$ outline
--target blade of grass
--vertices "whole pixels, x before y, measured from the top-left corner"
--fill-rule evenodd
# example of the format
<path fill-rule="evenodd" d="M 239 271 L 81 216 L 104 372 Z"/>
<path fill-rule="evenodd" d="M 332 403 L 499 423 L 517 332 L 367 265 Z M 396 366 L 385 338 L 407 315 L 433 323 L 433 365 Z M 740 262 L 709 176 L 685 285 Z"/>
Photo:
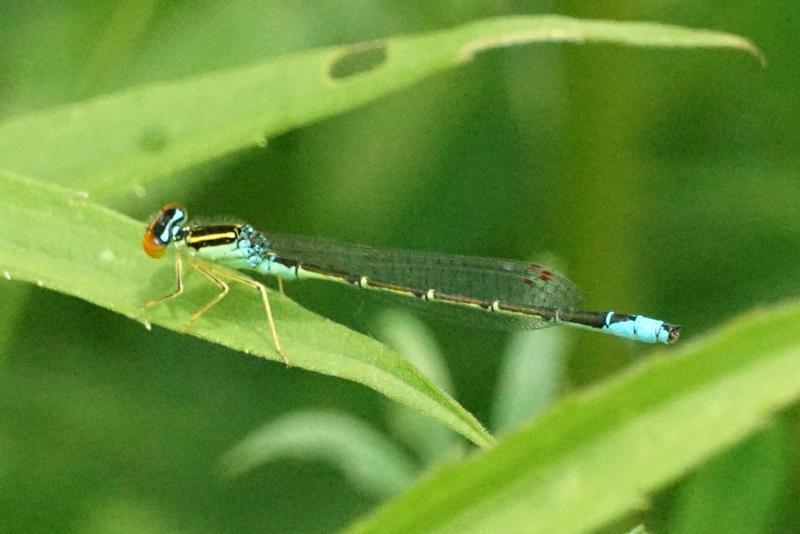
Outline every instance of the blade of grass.
<path fill-rule="evenodd" d="M 354 532 L 407 532 L 411 531 L 494 532 L 516 531 L 569 533 L 591 531 L 641 506 L 648 493 L 662 487 L 726 447 L 765 425 L 771 415 L 797 401 L 800 396 L 800 302 L 747 315 L 705 339 L 682 346 L 676 356 L 650 359 L 631 372 L 566 400 L 486 453 L 441 470 L 350 530 Z"/>
<path fill-rule="evenodd" d="M 302 410 L 285 414 L 253 431 L 222 456 L 219 464 L 220 472 L 226 476 L 237 476 L 269 462 L 282 458 L 294 458 L 308 461 L 317 460 L 324 461 L 338 468 L 353 485 L 370 495 L 383 498 L 397 494 L 412 483 L 419 470 L 409 456 L 392 440 L 365 422 L 348 414 L 321 410 Z"/>
<path fill-rule="evenodd" d="M 605 42 L 636 46 L 682 47 L 714 47 L 740 49 L 760 58 L 760 51 L 746 39 L 729 34 L 650 23 L 579 20 L 554 16 L 519 16 L 483 20 L 442 31 L 390 38 L 370 44 L 345 45 L 306 51 L 248 66 L 165 83 L 156 83 L 16 118 L 0 124 L 0 169 L 69 186 L 78 180 L 82 189 L 101 199 L 142 193 L 149 182 L 233 151 L 254 146 L 263 139 L 354 108 L 473 59 L 475 54 L 487 49 L 540 42 Z M 360 65 L 357 60 L 364 54 L 368 55 Z"/>
<path fill-rule="evenodd" d="M 167 294 L 175 287 L 171 261 L 157 262 L 146 257 L 140 249 L 144 224 L 87 201 L 84 196 L 0 172 L 0 274 L 9 279 L 25 281 L 78 297 L 134 319 L 144 320 L 142 305 L 149 299 Z M 276 292 L 270 296 L 285 352 L 294 366 L 358 382 L 440 421 L 480 446 L 487 446 L 493 439 L 474 417 L 398 355 L 374 340 L 312 313 Z M 281 361 L 274 350 L 257 294 L 246 288 L 234 286 L 231 293 L 220 305 L 193 324 L 190 334 L 250 354 Z M 200 276 L 187 278 L 187 292 L 178 299 L 155 309 L 149 319 L 154 323 L 178 331 L 193 312 L 213 296 L 215 289 Z"/>
<path fill-rule="evenodd" d="M 789 453 L 796 426 L 789 424 L 774 424 L 708 462 L 680 488 L 667 529 L 674 534 L 689 534 L 695 532 L 718 532 L 761 533 L 770 531 L 770 525 L 774 525 L 780 509 L 782 493 L 793 471 Z"/>

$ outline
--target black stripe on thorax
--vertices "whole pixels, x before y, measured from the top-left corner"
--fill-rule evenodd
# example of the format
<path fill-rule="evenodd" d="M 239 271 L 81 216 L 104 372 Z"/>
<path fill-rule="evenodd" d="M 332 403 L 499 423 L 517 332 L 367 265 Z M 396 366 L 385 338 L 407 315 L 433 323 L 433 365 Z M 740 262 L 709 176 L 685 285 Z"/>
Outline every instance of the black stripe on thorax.
<path fill-rule="evenodd" d="M 197 250 L 207 247 L 224 245 L 236 242 L 239 237 L 239 226 L 235 225 L 218 225 L 216 226 L 205 226 L 192 228 L 188 230 L 185 240 L 187 245 Z"/>

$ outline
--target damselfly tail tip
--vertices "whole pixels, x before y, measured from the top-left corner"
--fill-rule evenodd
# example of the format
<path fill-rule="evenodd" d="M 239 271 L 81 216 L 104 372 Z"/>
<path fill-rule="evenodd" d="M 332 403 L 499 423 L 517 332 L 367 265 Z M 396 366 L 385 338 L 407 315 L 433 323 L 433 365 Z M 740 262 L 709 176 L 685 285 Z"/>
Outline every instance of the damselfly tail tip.
<path fill-rule="evenodd" d="M 667 344 L 675 343 L 679 339 L 680 335 L 680 331 L 681 325 L 664 324 L 668 334 L 667 339 Z"/>

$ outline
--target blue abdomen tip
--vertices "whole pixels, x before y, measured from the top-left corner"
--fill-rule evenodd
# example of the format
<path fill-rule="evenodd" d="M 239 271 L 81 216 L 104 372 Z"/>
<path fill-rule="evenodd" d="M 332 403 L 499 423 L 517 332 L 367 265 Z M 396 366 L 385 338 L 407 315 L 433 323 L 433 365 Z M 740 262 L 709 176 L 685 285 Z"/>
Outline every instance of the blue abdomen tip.
<path fill-rule="evenodd" d="M 613 312 L 609 312 L 606 321 L 605 329 L 610 333 L 615 335 L 648 343 L 660 343 L 669 344 L 677 341 L 679 334 L 679 326 L 668 324 L 660 320 L 653 319 L 640 315 L 626 318 L 618 321 Z"/>

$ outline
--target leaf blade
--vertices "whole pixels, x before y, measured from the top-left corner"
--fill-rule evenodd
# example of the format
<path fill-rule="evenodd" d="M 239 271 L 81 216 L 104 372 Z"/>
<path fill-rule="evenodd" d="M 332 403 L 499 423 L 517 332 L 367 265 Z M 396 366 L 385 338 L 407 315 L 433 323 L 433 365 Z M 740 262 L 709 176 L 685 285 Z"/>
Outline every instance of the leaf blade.
<path fill-rule="evenodd" d="M 109 209 L 89 202 L 84 197 L 51 185 L 42 184 L 0 172 L 0 210 L 5 214 L 0 219 L 0 270 L 10 279 L 26 281 L 75 296 L 139 321 L 145 320 L 142 308 L 143 302 L 169 292 L 174 283 L 170 263 L 155 262 L 145 257 L 139 247 L 144 225 Z M 285 351 L 294 366 L 359 382 L 440 421 L 480 446 L 487 446 L 494 440 L 474 417 L 398 355 L 374 340 L 312 313 L 275 292 L 270 297 Z M 281 362 L 274 349 L 266 328 L 264 311 L 254 293 L 243 288 L 234 288 L 219 306 L 193 323 L 190 334 L 244 352 Z M 173 302 L 159 306 L 152 314 L 152 323 L 179 331 L 190 315 L 212 296 L 211 288 L 198 277 L 194 282 L 187 277 L 187 292 Z"/>
<path fill-rule="evenodd" d="M 419 530 L 495 531 L 521 525 L 531 531 L 580 532 L 595 529 L 640 506 L 648 493 L 666 484 L 728 445 L 764 426 L 769 416 L 800 398 L 800 340 L 795 326 L 800 319 L 800 304 L 795 303 L 766 312 L 760 311 L 748 315 L 699 342 L 686 344 L 675 358 L 652 358 L 635 370 L 598 387 L 560 402 L 556 408 L 478 457 L 440 471 L 351 529 L 356 532 Z"/>
<path fill-rule="evenodd" d="M 607 42 L 634 46 L 687 47 L 724 47 L 743 50 L 759 58 L 762 53 L 749 41 L 735 35 L 649 23 L 582 20 L 550 16 L 517 16 L 482 20 L 446 30 L 417 35 L 392 37 L 372 44 L 385 49 L 385 59 L 364 72 L 334 81 L 329 72 L 340 61 L 364 50 L 364 43 L 310 50 L 251 65 L 175 81 L 155 83 L 15 118 L 0 124 L 0 168 L 70 187 L 79 178 L 82 188 L 96 198 L 112 198 L 126 195 L 141 196 L 147 185 L 157 179 L 238 150 L 255 146 L 266 138 L 342 113 L 469 61 L 476 53 L 493 48 L 540 42 Z"/>

